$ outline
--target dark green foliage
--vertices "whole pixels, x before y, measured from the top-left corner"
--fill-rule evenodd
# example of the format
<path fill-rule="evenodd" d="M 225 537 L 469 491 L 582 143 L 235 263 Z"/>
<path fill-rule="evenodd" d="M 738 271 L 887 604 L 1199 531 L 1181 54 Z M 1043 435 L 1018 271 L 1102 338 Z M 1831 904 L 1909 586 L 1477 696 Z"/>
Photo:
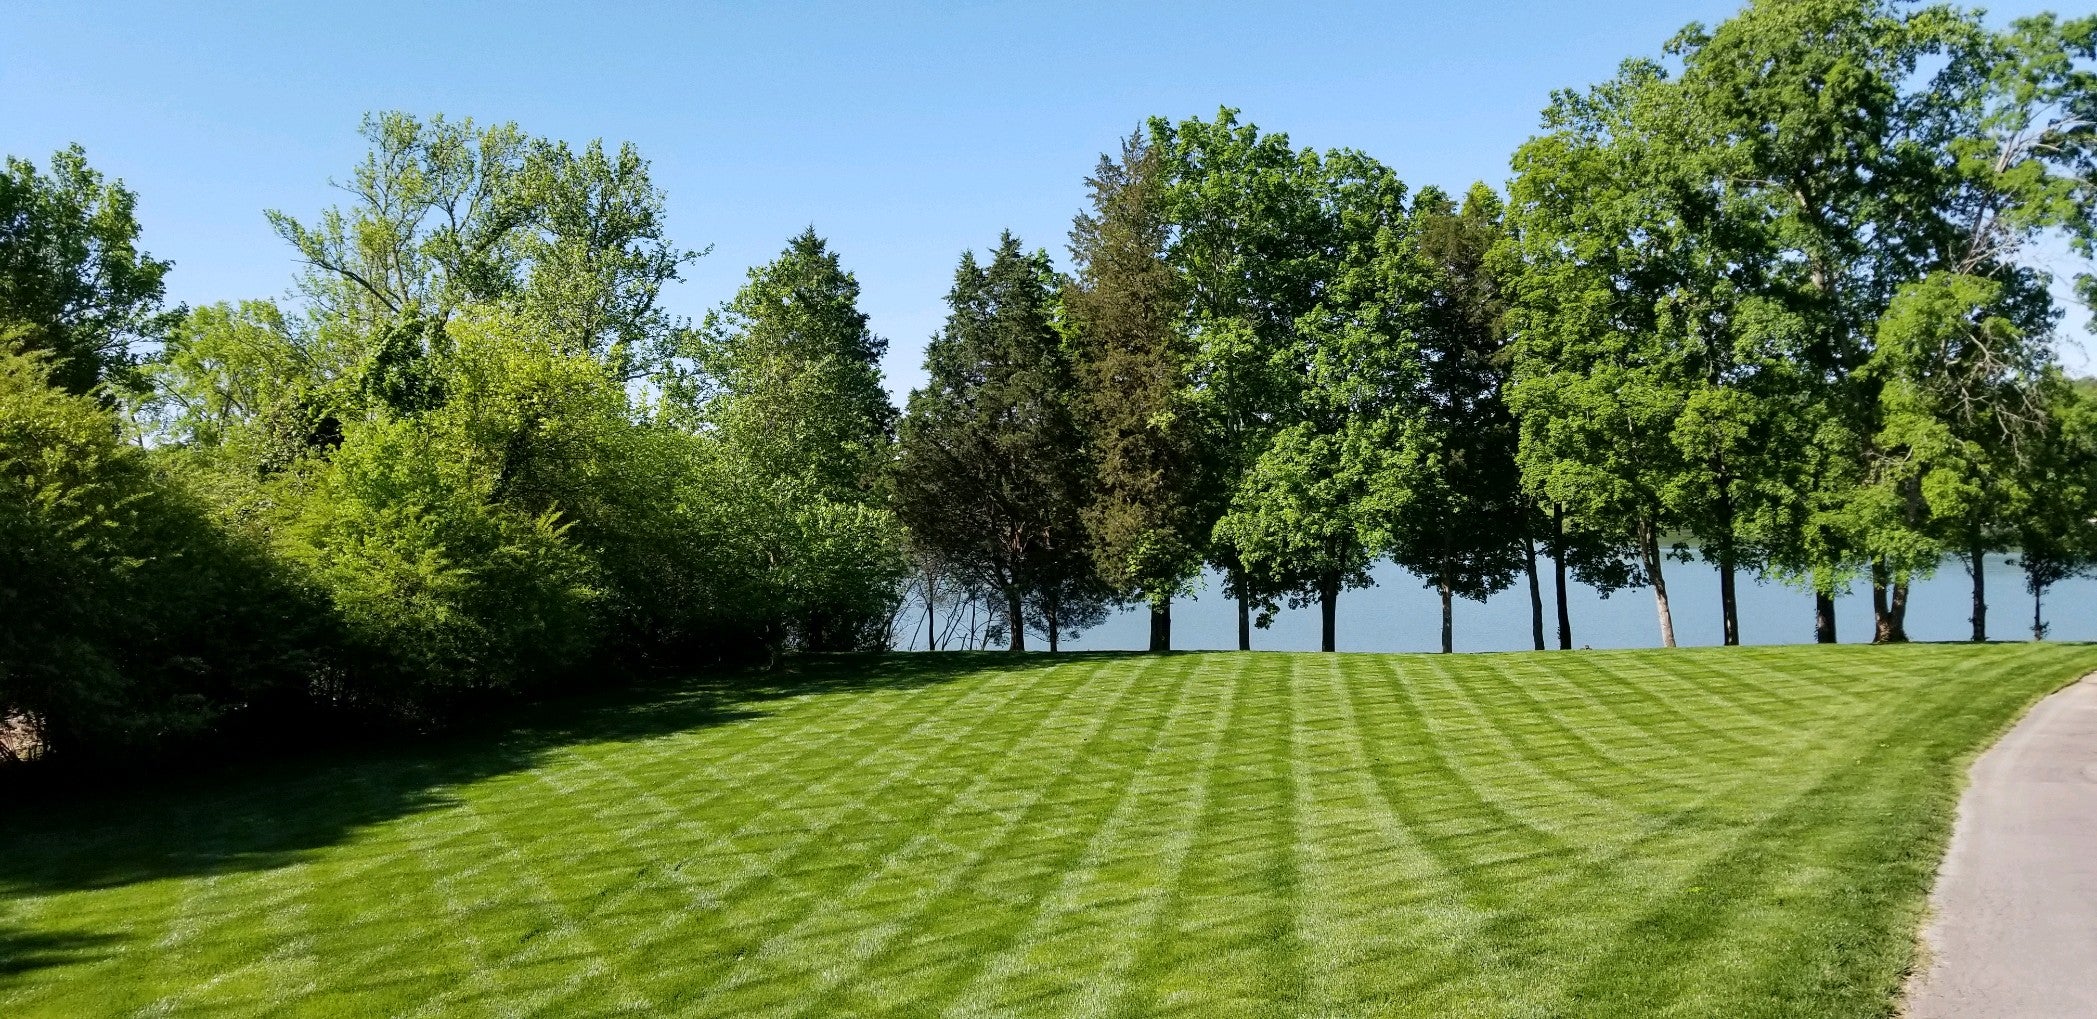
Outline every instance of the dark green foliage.
<path fill-rule="evenodd" d="M 1417 399 L 1423 409 L 1387 481 L 1390 507 L 1383 541 L 1394 561 L 1417 574 L 1442 595 L 1442 650 L 1453 651 L 1451 598 L 1483 599 L 1507 588 L 1531 564 L 1524 555 L 1541 531 L 1539 515 L 1520 484 L 1516 424 L 1503 399 L 1509 365 L 1502 298 L 1488 256 L 1501 237 L 1502 206 L 1498 196 L 1482 184 L 1472 187 L 1460 208 L 1439 190 L 1424 190 L 1412 207 L 1422 261 L 1431 281 L 1417 332 L 1423 376 Z"/>
<path fill-rule="evenodd" d="M 1011 650 L 1022 650 L 1029 619 L 1038 620 L 1053 649 L 1063 633 L 1098 617 L 1098 607 L 1111 596 L 1094 569 L 1082 519 L 1088 470 L 1074 409 L 1074 376 L 1057 323 L 1057 279 L 1044 252 L 1027 253 L 1009 232 L 1003 235 L 987 267 L 965 252 L 955 275 L 947 324 L 926 348 L 927 385 L 912 393 L 902 424 L 893 481 L 896 510 L 916 543 L 936 552 L 996 599 Z"/>
<path fill-rule="evenodd" d="M 1084 518 L 1098 572 L 1109 583 L 1150 603 L 1154 620 L 1151 651 L 1170 650 L 1169 603 L 1197 574 L 1205 552 L 1207 523 L 1203 511 L 1205 476 L 1199 424 L 1190 401 L 1195 365 L 1185 323 L 1187 286 L 1168 258 L 1173 229 L 1166 205 L 1167 163 L 1140 133 L 1124 141 L 1119 160 L 1102 157 L 1089 183 L 1092 209 L 1077 218 L 1070 240 L 1076 270 L 1063 295 L 1071 330 L 1076 391 L 1074 409 L 1092 460 Z"/>
<path fill-rule="evenodd" d="M 324 672 L 332 633 L 314 594 L 247 536 L 219 528 L 206 506 L 155 465 L 143 450 L 121 440 L 117 417 L 94 399 L 56 387 L 48 353 L 23 354 L 0 347 L 0 620 L 0 719 L 29 723 L 41 751 L 116 754 L 199 734 L 232 714 L 301 695 L 306 678 Z"/>

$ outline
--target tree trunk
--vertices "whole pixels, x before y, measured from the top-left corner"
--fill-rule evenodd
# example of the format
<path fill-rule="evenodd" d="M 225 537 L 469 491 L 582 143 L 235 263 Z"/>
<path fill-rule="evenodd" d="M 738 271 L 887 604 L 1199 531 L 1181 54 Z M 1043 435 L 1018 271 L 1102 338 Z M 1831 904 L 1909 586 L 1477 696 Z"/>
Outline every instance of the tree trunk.
<path fill-rule="evenodd" d="M 1441 608 L 1441 653 L 1453 653 L 1453 628 L 1452 595 L 1451 587 L 1445 575 L 1439 585 Z"/>
<path fill-rule="evenodd" d="M 936 605 L 932 581 L 928 579 L 926 583 L 927 629 L 927 651 L 938 651 L 936 635 Z"/>
<path fill-rule="evenodd" d="M 1735 540 L 1734 512 L 1730 489 L 1730 480 L 1721 472 L 1719 486 L 1720 537 L 1718 570 L 1719 574 L 1722 617 L 1722 646 L 1736 646 L 1740 644 L 1736 581 L 1737 567 L 1737 550 Z"/>
<path fill-rule="evenodd" d="M 1336 605 L 1340 586 L 1338 573 L 1328 573 L 1320 578 L 1319 586 L 1321 621 L 1321 652 L 1334 652 L 1336 648 Z"/>
<path fill-rule="evenodd" d="M 1152 604 L 1150 615 L 1150 625 L 1149 648 L 1150 652 L 1163 652 L 1171 650 L 1171 598 L 1169 594 Z"/>
<path fill-rule="evenodd" d="M 1905 614 L 1908 602 L 1909 586 L 1905 581 L 1896 581 L 1891 590 L 1889 617 L 1891 622 L 1893 642 L 1904 643 L 1910 639 L 1905 632 Z"/>
<path fill-rule="evenodd" d="M 1677 647 L 1672 621 L 1671 606 L 1665 582 L 1657 528 L 1651 521 L 1642 521 L 1639 528 L 1642 533 L 1642 552 L 1649 581 L 1654 591 L 1658 621 L 1662 643 L 1665 648 Z"/>
<path fill-rule="evenodd" d="M 1525 568 L 1530 598 L 1533 646 L 1538 652 L 1546 649 L 1545 638 L 1543 601 L 1537 567 L 1537 553 L 1533 537 L 1525 535 L 1523 540 L 1525 556 Z"/>
<path fill-rule="evenodd" d="M 1251 623 L 1248 600 L 1248 582 L 1241 570 L 1234 570 L 1231 575 L 1236 594 L 1238 651 L 1250 651 Z"/>
<path fill-rule="evenodd" d="M 1972 627 L 1971 641 L 1978 643 L 1987 641 L 1986 620 L 1987 607 L 1985 593 L 1985 551 L 1976 543 L 1970 552 L 1970 568 L 1972 576 L 1972 613 L 1970 620 Z"/>
<path fill-rule="evenodd" d="M 1736 646 L 1740 644 L 1738 611 L 1736 592 L 1736 567 L 1733 561 L 1733 554 L 1729 550 L 1723 552 L 1719 570 L 1723 623 L 1723 635 L 1722 642 L 1724 646 Z"/>
<path fill-rule="evenodd" d="M 2042 608 L 2043 587 L 2034 585 L 2033 593 L 2032 640 L 2041 641 L 2045 639 L 2047 628 L 2043 621 Z"/>
<path fill-rule="evenodd" d="M 1833 644 L 1837 642 L 1837 627 L 1835 613 L 1835 604 L 1832 597 L 1816 589 L 1815 594 L 1815 638 L 1818 643 Z"/>
<path fill-rule="evenodd" d="M 1017 590 L 1006 593 L 1007 603 L 1009 638 L 1008 650 L 1012 652 L 1021 652 L 1025 650 L 1024 639 L 1024 622 L 1022 600 Z"/>
<path fill-rule="evenodd" d="M 1874 616 L 1874 630 L 1872 642 L 1876 644 L 1892 642 L 1893 627 L 1888 607 L 1886 571 L 1882 563 L 1875 561 L 1871 566 L 1872 584 L 1872 604 Z"/>
<path fill-rule="evenodd" d="M 1570 650 L 1573 646 L 1573 637 L 1569 613 L 1566 559 L 1564 545 L 1564 514 L 1562 505 L 1554 504 L 1553 515 L 1553 541 L 1552 556 L 1554 564 L 1556 612 L 1559 650 Z"/>

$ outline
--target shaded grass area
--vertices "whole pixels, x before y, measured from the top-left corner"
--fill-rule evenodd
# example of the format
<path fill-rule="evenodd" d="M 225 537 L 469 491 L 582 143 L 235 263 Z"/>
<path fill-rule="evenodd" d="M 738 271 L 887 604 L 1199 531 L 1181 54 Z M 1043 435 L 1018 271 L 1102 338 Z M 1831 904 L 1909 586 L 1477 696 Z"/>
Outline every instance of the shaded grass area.
<path fill-rule="evenodd" d="M 265 772 L 178 780 L 135 793 L 12 804 L 0 818 L 0 1014 L 372 1015 L 677 1013 L 699 1015 L 1886 1015 L 1899 984 L 1967 761 L 2036 699 L 2097 665 L 2089 645 L 1762 648 L 1498 655 L 919 655 L 816 661 L 740 684 L 684 687 L 550 706 L 503 733 L 273 765 Z"/>

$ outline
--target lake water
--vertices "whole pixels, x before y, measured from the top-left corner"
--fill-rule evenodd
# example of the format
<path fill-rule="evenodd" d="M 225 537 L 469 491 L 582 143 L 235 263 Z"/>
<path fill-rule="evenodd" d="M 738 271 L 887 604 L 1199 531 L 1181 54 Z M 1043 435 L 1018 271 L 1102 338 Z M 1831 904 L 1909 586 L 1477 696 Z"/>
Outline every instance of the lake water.
<path fill-rule="evenodd" d="M 1439 651 L 1440 599 L 1416 577 L 1386 563 L 1375 573 L 1375 587 L 1342 592 L 1337 609 L 1338 651 Z M 1654 600 L 1649 589 L 1630 589 L 1605 598 L 1575 582 L 1568 592 L 1575 647 L 1632 648 L 1659 646 Z M 1813 639 L 1813 598 L 1809 592 L 1742 576 L 1738 590 L 1741 637 L 1748 644 L 1810 643 Z M 1484 603 L 1457 600 L 1454 610 L 1454 644 L 1457 651 L 1507 651 L 1532 649 L 1527 581 L 1518 579 L 1516 586 Z M 1970 638 L 1970 578 L 1960 563 L 1948 562 L 1935 575 L 1912 586 L 1907 617 L 1908 636 L 1917 641 L 1952 641 Z M 1679 645 L 1716 645 L 1722 642 L 1717 573 L 1700 563 L 1669 563 L 1668 580 Z M 1195 596 L 1174 601 L 1172 642 L 1177 650 L 1236 649 L 1236 614 L 1219 578 L 1212 576 Z M 1986 560 L 1990 637 L 2001 641 L 2030 638 L 2031 599 L 2010 556 L 1991 556 Z M 2044 600 L 2050 640 L 2097 641 L 2097 579 L 2075 578 L 2052 587 Z M 1142 650 L 1148 643 L 1148 612 L 1133 608 L 1061 645 L 1069 650 Z M 1315 651 L 1320 637 L 1316 605 L 1301 610 L 1282 609 L 1270 629 L 1252 631 L 1254 649 Z M 1872 621 L 1867 587 L 1837 600 L 1838 634 L 1845 643 L 1869 641 Z M 1545 601 L 1547 646 L 1557 647 L 1549 561 L 1540 560 Z M 1029 634 L 1029 648 L 1045 647 L 1045 642 Z"/>

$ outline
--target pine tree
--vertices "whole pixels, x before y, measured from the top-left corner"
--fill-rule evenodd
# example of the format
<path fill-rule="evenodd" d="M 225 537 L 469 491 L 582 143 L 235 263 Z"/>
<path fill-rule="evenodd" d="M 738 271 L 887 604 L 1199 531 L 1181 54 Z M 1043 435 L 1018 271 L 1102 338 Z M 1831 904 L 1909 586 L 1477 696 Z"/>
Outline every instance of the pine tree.
<path fill-rule="evenodd" d="M 1089 184 L 1092 209 L 1076 218 L 1070 245 L 1076 270 L 1063 298 L 1072 328 L 1077 417 L 1090 453 L 1089 493 L 1083 515 L 1099 575 L 1118 589 L 1141 596 L 1151 609 L 1150 651 L 1170 650 L 1170 602 L 1199 572 L 1203 550 L 1200 504 L 1201 468 L 1195 422 L 1184 402 L 1191 351 L 1183 324 L 1184 284 L 1166 257 L 1172 231 L 1164 203 L 1164 161 L 1139 132 L 1123 142 L 1119 161 L 1103 156 Z"/>
<path fill-rule="evenodd" d="M 748 284 L 704 321 L 694 354 L 711 393 L 704 415 L 736 449 L 766 471 L 807 485 L 812 493 L 839 500 L 864 500 L 889 456 L 896 415 L 882 382 L 880 362 L 889 344 L 869 328 L 867 316 L 858 308 L 859 284 L 811 227 L 792 239 L 776 261 L 750 270 Z"/>
<path fill-rule="evenodd" d="M 1073 375 L 1057 324 L 1057 280 L 1045 252 L 1027 253 L 1009 232 L 1002 237 L 988 267 L 964 253 L 948 298 L 951 314 L 926 349 L 927 386 L 912 393 L 900 430 L 900 450 L 893 477 L 896 510 L 919 545 L 935 552 L 1000 599 L 1009 649 L 1023 651 L 1028 620 L 1038 620 L 1053 649 L 1074 623 L 1096 618 L 1108 594 L 1092 572 L 1081 515 L 1087 470 L 1080 432 L 1072 413 Z"/>

